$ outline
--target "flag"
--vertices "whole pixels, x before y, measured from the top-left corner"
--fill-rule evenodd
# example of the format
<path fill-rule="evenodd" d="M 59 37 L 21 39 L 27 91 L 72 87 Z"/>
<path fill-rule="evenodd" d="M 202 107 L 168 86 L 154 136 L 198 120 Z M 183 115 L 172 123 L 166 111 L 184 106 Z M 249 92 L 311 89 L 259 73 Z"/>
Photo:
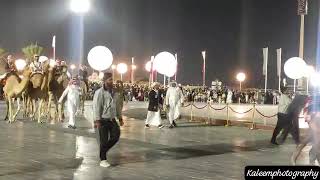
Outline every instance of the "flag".
<path fill-rule="evenodd" d="M 206 54 L 206 51 L 202 51 L 202 56 L 205 61 Z"/>
<path fill-rule="evenodd" d="M 264 48 L 263 49 L 263 75 L 267 75 L 267 71 L 268 59 L 268 47 Z"/>
<path fill-rule="evenodd" d="M 278 77 L 281 77 L 281 57 L 282 49 L 280 48 L 276 50 L 277 52 L 277 73 Z"/>
<path fill-rule="evenodd" d="M 306 0 L 298 0 L 298 15 L 307 15 L 308 9 L 308 1 Z"/>
<path fill-rule="evenodd" d="M 52 47 L 55 48 L 56 40 L 56 36 L 54 34 L 52 41 Z"/>

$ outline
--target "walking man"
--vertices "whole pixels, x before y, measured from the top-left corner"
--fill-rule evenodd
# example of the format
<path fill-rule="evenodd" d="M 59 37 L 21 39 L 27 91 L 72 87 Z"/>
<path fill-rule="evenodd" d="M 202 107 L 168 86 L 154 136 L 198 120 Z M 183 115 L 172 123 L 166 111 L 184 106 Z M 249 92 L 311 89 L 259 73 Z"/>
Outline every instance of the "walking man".
<path fill-rule="evenodd" d="M 94 126 L 100 147 L 100 166 L 105 167 L 109 167 L 110 165 L 107 160 L 107 154 L 110 149 L 117 143 L 120 137 L 120 128 L 118 124 L 114 118 L 118 118 L 120 124 L 122 127 L 123 123 L 122 117 L 120 111 L 117 111 L 116 105 L 117 103 L 114 97 L 113 81 L 112 77 L 112 73 L 104 73 L 103 82 L 103 86 L 95 92 L 93 100 L 93 110 L 95 120 L 94 122 Z"/>
<path fill-rule="evenodd" d="M 165 100 L 166 106 L 168 110 L 168 119 L 170 123 L 169 129 L 177 126 L 175 120 L 179 118 L 180 114 L 180 110 L 179 109 L 181 105 L 183 102 L 183 94 L 181 90 L 174 81 L 168 86 L 170 86 L 167 91 Z"/>
<path fill-rule="evenodd" d="M 285 127 L 290 123 L 290 120 L 288 119 L 287 110 L 288 107 L 291 102 L 292 101 L 288 95 L 287 88 L 285 87 L 281 87 L 281 94 L 278 106 L 278 110 L 277 119 L 278 117 L 277 123 L 272 136 L 271 141 L 272 144 L 278 145 L 278 142 L 277 144 L 276 139 L 281 130 Z"/>
<path fill-rule="evenodd" d="M 164 127 L 162 124 L 162 122 L 160 114 L 160 100 L 159 89 L 160 85 L 157 83 L 153 83 L 152 85 L 152 89 L 149 93 L 149 98 L 148 96 L 149 101 L 147 117 L 145 123 L 145 128 L 149 128 L 151 124 L 152 125 L 158 126 L 160 129 Z"/>

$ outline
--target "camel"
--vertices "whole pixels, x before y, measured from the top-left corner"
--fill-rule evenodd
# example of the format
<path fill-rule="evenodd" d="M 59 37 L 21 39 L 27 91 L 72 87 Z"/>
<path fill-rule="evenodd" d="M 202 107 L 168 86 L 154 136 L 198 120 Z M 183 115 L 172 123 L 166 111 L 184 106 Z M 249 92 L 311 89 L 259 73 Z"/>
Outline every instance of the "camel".
<path fill-rule="evenodd" d="M 14 122 L 18 113 L 19 113 L 20 109 L 20 96 L 21 98 L 23 92 L 27 89 L 28 85 L 29 85 L 31 72 L 30 68 L 26 68 L 23 72 L 23 76 L 22 80 L 15 72 L 8 73 L 6 77 L 6 82 L 4 88 L 4 93 L 6 98 L 7 106 L 7 113 L 6 118 L 8 118 L 9 122 L 10 123 Z M 13 100 L 14 98 L 18 98 L 18 107 L 17 111 L 13 114 Z"/>
<path fill-rule="evenodd" d="M 64 106 L 58 103 L 58 101 L 66 87 L 68 86 L 69 79 L 67 75 L 67 66 L 62 66 L 61 69 L 55 68 L 52 79 L 50 82 L 49 87 L 49 100 L 48 104 L 49 110 L 51 109 L 51 105 L 52 97 L 55 107 L 55 114 L 58 114 L 58 121 L 61 122 L 63 121 L 64 117 Z M 51 120 L 51 115 L 50 118 Z"/>
<path fill-rule="evenodd" d="M 31 82 L 28 87 L 28 97 L 27 104 L 33 103 L 31 105 L 32 109 L 31 114 L 31 119 L 35 121 L 35 118 L 36 110 L 38 115 L 37 120 L 38 123 L 42 123 L 41 120 L 41 109 L 46 99 L 48 99 L 48 90 L 50 80 L 52 80 L 48 78 L 52 77 L 53 69 L 54 68 L 50 66 L 50 62 L 46 61 L 43 66 L 43 73 L 36 73 L 32 74 L 30 78 L 30 82 Z M 37 109 L 36 107 L 36 101 L 39 100 L 39 104 Z"/>

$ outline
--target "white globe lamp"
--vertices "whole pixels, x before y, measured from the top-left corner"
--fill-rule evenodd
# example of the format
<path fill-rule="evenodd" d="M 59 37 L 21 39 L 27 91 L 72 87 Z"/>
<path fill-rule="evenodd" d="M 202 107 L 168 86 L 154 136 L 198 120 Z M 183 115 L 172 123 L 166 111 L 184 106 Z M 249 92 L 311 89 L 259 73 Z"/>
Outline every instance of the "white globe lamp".
<path fill-rule="evenodd" d="M 168 52 L 164 51 L 156 55 L 153 62 L 154 62 L 154 66 L 158 73 L 171 77 L 175 74 L 176 70 L 177 61 L 174 55 Z"/>
<path fill-rule="evenodd" d="M 103 71 L 107 69 L 111 66 L 113 61 L 113 57 L 112 53 L 107 47 L 103 46 L 96 46 L 90 50 L 87 57 L 89 65 L 95 70 L 99 71 Z"/>
<path fill-rule="evenodd" d="M 241 87 L 242 83 L 246 78 L 246 77 L 245 73 L 241 72 L 236 75 L 236 79 L 239 81 L 240 85 L 240 90 L 241 92 Z"/>
<path fill-rule="evenodd" d="M 26 66 L 27 64 L 25 60 L 23 59 L 18 59 L 16 60 L 15 61 L 15 65 L 18 71 L 22 71 Z"/>
<path fill-rule="evenodd" d="M 123 79 L 123 77 L 122 77 L 124 73 L 126 73 L 128 69 L 128 67 L 125 63 L 121 63 L 117 65 L 117 70 L 121 77 L 121 82 Z"/>
<path fill-rule="evenodd" d="M 90 1 L 88 0 L 71 0 L 70 3 L 70 8 L 72 12 L 81 14 L 84 13 L 88 12 L 90 8 Z"/>
<path fill-rule="evenodd" d="M 305 74 L 305 68 L 306 64 L 304 60 L 298 57 L 294 57 L 287 60 L 284 65 L 284 71 L 287 77 L 288 77 L 295 80 L 298 79 L 302 78 Z"/>

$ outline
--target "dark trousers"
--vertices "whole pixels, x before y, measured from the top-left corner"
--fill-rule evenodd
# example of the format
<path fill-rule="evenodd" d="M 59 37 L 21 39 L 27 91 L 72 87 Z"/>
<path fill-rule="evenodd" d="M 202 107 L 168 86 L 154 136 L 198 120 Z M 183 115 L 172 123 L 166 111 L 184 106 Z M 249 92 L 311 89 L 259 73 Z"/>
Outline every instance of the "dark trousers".
<path fill-rule="evenodd" d="M 283 143 L 285 140 L 289 132 L 291 134 L 296 144 L 297 143 L 299 142 L 299 130 L 298 121 L 294 120 L 293 117 L 288 115 L 289 114 L 278 113 L 278 120 L 272 136 L 271 141 L 272 142 L 276 142 L 276 139 L 279 133 L 283 130 L 281 135 L 280 142 L 281 143 Z"/>
<path fill-rule="evenodd" d="M 272 139 L 271 137 L 271 142 L 276 142 L 276 139 L 281 130 L 285 128 L 285 127 L 289 125 L 289 123 L 290 123 L 288 119 L 287 114 L 282 113 L 278 113 L 277 116 L 278 119 L 277 122 L 276 126 L 273 132 Z"/>
<path fill-rule="evenodd" d="M 95 132 L 96 130 L 97 139 L 99 143 L 100 147 L 100 157 L 101 161 L 107 159 L 107 153 L 118 141 L 120 137 L 120 128 L 118 124 L 115 119 L 111 119 L 113 120 L 105 120 L 95 121 L 95 127 L 96 125 Z"/>

